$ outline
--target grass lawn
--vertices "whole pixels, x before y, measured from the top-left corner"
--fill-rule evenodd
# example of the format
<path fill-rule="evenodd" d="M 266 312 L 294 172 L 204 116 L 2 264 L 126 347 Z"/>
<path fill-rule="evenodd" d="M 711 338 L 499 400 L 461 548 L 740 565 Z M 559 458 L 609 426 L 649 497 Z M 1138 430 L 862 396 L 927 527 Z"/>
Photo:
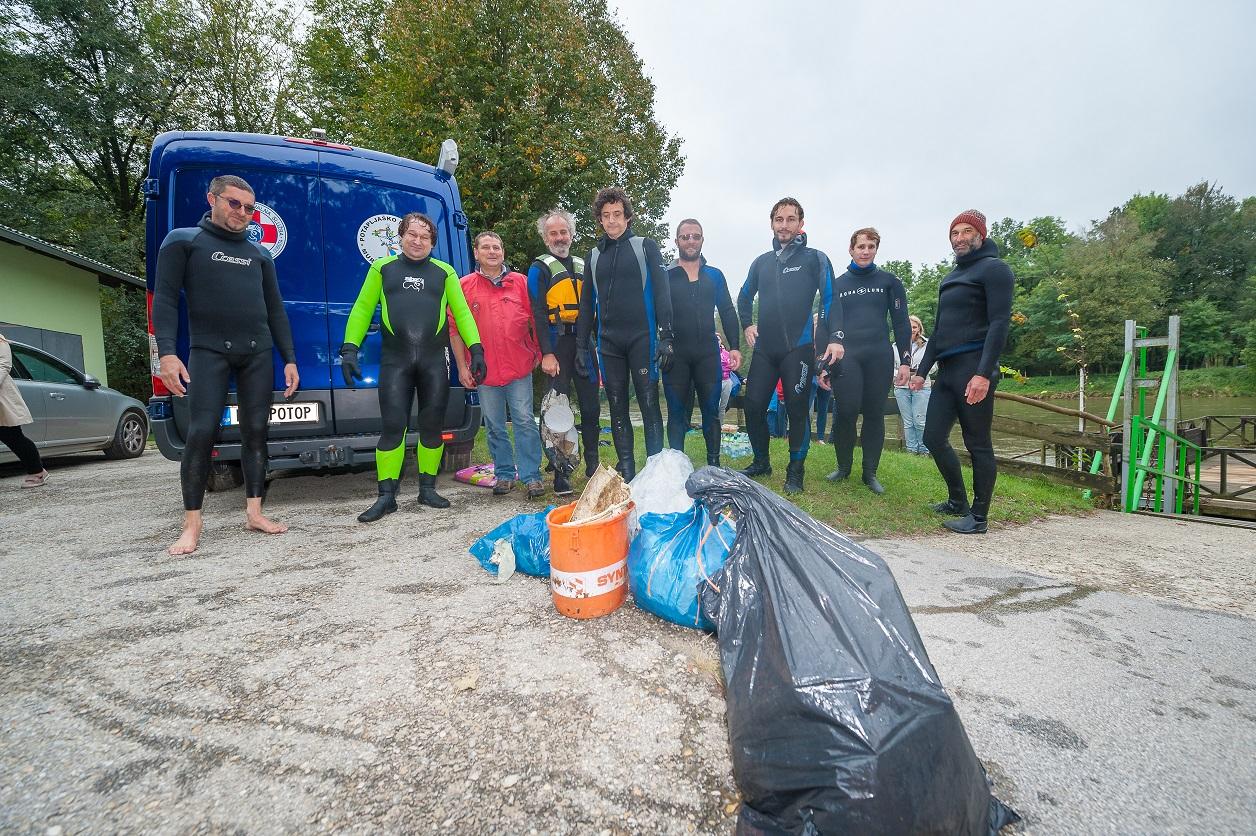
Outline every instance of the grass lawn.
<path fill-rule="evenodd" d="M 832 445 L 812 445 L 809 452 L 803 493 L 793 501 L 808 514 L 851 536 L 872 537 L 925 535 L 943 531 L 942 518 L 927 506 L 946 499 L 946 490 L 931 457 L 914 455 L 888 448 L 883 454 L 878 477 L 887 490 L 883 496 L 873 495 L 860 481 L 861 452 L 856 448 L 853 476 L 844 483 L 832 484 L 823 477 L 836 466 Z M 1094 508 L 1091 502 L 1082 499 L 1080 490 L 1007 474 L 999 474 L 991 516 L 991 524 L 1023 523 L 1052 514 L 1083 514 Z M 771 439 L 772 475 L 756 480 L 778 493 L 782 492 L 788 456 L 786 439 Z M 686 437 L 686 451 L 697 468 L 705 465 L 705 445 L 699 432 L 690 432 Z M 485 435 L 482 431 L 476 439 L 472 462 L 490 462 Z M 639 469 L 644 464 L 645 448 L 641 430 L 636 428 L 636 450 Z M 601 462 L 612 466 L 615 462 L 613 447 L 601 446 Z M 581 466 L 572 482 L 577 493 L 584 487 L 585 480 Z M 748 458 L 722 463 L 739 469 L 749 465 Z M 559 499 L 550 493 L 536 504 L 559 503 Z M 971 471 L 965 466 L 965 480 L 971 491 Z M 548 489 L 552 486 L 552 475 L 543 474 Z M 608 432 L 602 436 L 609 443 Z"/>

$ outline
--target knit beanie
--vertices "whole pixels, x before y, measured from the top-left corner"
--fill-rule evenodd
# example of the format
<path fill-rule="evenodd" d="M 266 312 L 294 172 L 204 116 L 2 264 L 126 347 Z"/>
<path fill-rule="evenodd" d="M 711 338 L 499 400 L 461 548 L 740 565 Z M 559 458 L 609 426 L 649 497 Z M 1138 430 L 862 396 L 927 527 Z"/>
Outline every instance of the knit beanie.
<path fill-rule="evenodd" d="M 952 221 L 948 229 L 948 236 L 957 224 L 966 223 L 975 228 L 984 240 L 987 236 L 987 223 L 986 216 L 981 212 L 975 209 L 969 209 L 958 214 Z"/>

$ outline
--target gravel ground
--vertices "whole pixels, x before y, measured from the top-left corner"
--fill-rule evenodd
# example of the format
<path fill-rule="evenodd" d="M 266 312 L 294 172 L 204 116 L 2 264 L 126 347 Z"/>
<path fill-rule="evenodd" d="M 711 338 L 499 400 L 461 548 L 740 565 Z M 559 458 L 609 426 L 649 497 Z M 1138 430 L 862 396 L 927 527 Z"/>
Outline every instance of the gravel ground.
<path fill-rule="evenodd" d="M 267 509 L 293 529 L 274 538 L 243 531 L 241 493 L 210 494 L 202 548 L 191 557 L 171 558 L 163 550 L 178 534 L 177 466 L 153 452 L 130 463 L 83 457 L 54 461 L 46 488 L 17 491 L 18 471 L 0 467 L 0 773 L 0 832 L 269 832 L 323 830 L 452 833 L 729 833 L 739 800 L 731 774 L 715 641 L 627 606 L 605 618 L 576 623 L 554 612 L 545 581 L 518 576 L 498 585 L 466 552 L 467 545 L 504 518 L 540 506 L 440 480 L 454 507 L 442 512 L 416 506 L 411 478 L 400 511 L 369 527 L 353 519 L 374 497 L 372 474 L 278 479 L 272 485 Z M 1054 520 L 980 537 L 870 542 L 892 563 L 931 654 L 1002 794 L 1027 817 L 1025 832 L 1227 832 L 1252 819 L 1256 715 L 1251 532 L 1108 515 Z M 1164 659 L 1199 676 L 1213 704 L 1205 711 L 1176 690 L 1198 686 L 1156 668 Z M 1107 684 L 1090 721 L 1073 672 Z M 1156 804 L 1177 772 L 1204 776 L 1181 786 L 1190 804 Z M 1134 743 L 1131 716 L 1161 707 L 1162 724 Z M 1145 672 L 1120 645 L 1164 651 Z M 1054 605 L 1018 607 L 1019 590 L 1034 590 Z M 1196 827 L 1200 803 L 1219 811 L 1207 828 Z M 1029 644 L 1039 662 L 1013 662 Z"/>

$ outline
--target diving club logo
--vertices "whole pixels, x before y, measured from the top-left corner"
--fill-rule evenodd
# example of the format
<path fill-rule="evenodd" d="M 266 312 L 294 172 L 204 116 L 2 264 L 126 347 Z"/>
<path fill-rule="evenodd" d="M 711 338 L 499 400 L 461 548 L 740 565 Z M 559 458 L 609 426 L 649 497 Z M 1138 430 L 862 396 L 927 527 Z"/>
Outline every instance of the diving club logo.
<path fill-rule="evenodd" d="M 397 216 L 389 214 L 378 214 L 367 219 L 360 225 L 357 235 L 357 244 L 364 259 L 369 263 L 384 257 L 396 255 L 400 252 L 400 237 L 397 231 L 401 219 Z"/>
<path fill-rule="evenodd" d="M 284 249 L 288 240 L 286 225 L 278 213 L 272 208 L 262 203 L 257 202 L 250 222 L 246 230 L 246 235 L 250 241 L 261 246 L 266 249 L 273 259 L 278 258 Z"/>

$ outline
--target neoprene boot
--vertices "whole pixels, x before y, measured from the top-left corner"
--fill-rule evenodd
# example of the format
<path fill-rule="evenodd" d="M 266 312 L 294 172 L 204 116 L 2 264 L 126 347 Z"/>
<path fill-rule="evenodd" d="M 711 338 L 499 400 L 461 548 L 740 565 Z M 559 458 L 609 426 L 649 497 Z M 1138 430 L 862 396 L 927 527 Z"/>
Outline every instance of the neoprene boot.
<path fill-rule="evenodd" d="M 803 492 L 804 464 L 803 460 L 791 460 L 787 466 L 784 490 L 784 494 L 797 494 Z"/>
<path fill-rule="evenodd" d="M 850 474 L 848 470 L 842 470 L 839 466 L 839 468 L 831 472 L 825 476 L 825 479 L 832 482 L 838 482 L 846 480 Z"/>
<path fill-rule="evenodd" d="M 419 474 L 419 491 L 418 500 L 420 504 L 439 509 L 450 508 L 450 502 L 435 491 L 436 476 L 432 474 Z"/>
<path fill-rule="evenodd" d="M 754 477 L 764 475 L 771 475 L 772 469 L 769 459 L 766 456 L 762 458 L 756 457 L 748 467 L 740 471 L 742 475 L 749 477 Z"/>
<path fill-rule="evenodd" d="M 721 467 L 720 459 L 720 456 L 717 452 L 717 454 L 707 456 L 707 466 Z"/>
<path fill-rule="evenodd" d="M 396 499 L 399 483 L 397 479 L 378 480 L 378 498 L 372 506 L 357 517 L 358 521 L 364 523 L 370 523 L 378 520 L 384 516 L 397 510 Z"/>
<path fill-rule="evenodd" d="M 635 465 L 635 459 L 631 458 L 627 458 L 619 461 L 616 467 L 625 482 L 630 482 L 634 479 L 636 474 Z"/>
<path fill-rule="evenodd" d="M 987 523 L 985 518 L 977 518 L 971 513 L 968 514 L 958 519 L 948 520 L 944 522 L 944 526 L 951 531 L 962 534 L 983 534 L 987 532 Z"/>
<path fill-rule="evenodd" d="M 600 465 L 599 455 L 596 446 L 590 447 L 586 446 L 584 454 L 584 458 L 586 470 L 586 478 L 591 478 Z"/>
<path fill-rule="evenodd" d="M 956 502 L 949 498 L 946 501 L 929 506 L 937 513 L 949 516 L 962 517 L 966 516 L 970 514 L 970 509 L 967 502 Z"/>
<path fill-rule="evenodd" d="M 877 479 L 875 473 L 871 474 L 864 473 L 862 481 L 875 495 L 884 495 L 885 489 Z"/>

